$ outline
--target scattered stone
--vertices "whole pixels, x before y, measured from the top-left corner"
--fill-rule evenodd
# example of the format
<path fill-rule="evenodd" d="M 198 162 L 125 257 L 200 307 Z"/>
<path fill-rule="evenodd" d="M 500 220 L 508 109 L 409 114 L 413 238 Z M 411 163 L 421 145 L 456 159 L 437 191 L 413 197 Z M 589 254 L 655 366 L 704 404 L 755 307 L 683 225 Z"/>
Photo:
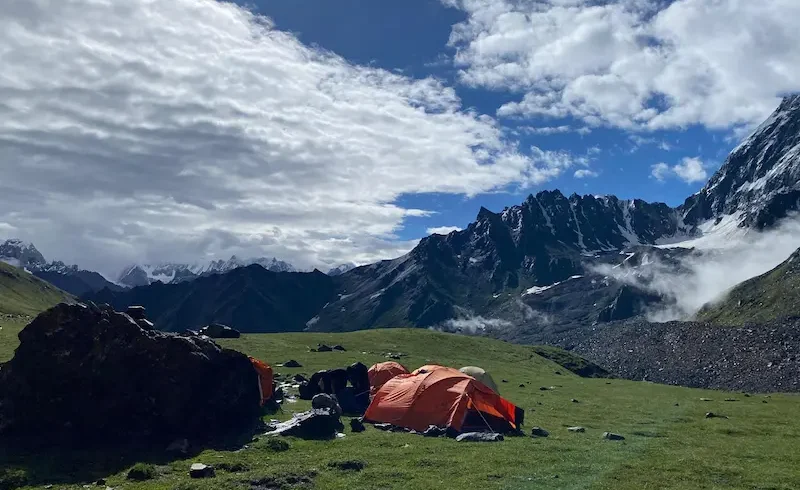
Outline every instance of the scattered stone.
<path fill-rule="evenodd" d="M 604 432 L 603 435 L 603 439 L 616 441 L 625 440 L 625 437 L 619 434 L 608 432 Z"/>
<path fill-rule="evenodd" d="M 548 391 L 549 389 L 550 388 L 546 387 L 543 386 L 538 389 L 541 391 Z"/>
<path fill-rule="evenodd" d="M 318 348 L 317 346 L 316 352 L 331 352 L 332 350 L 332 348 L 331 347 L 324 344 L 318 344 Z"/>
<path fill-rule="evenodd" d="M 297 361 L 292 359 L 283 363 L 282 367 L 293 368 L 298 368 L 303 366 Z"/>
<path fill-rule="evenodd" d="M 95 483 L 96 486 L 105 486 L 106 484 L 106 480 L 101 478 L 102 479 L 98 479 Z"/>
<path fill-rule="evenodd" d="M 470 432 L 468 433 L 463 433 L 456 437 L 456 442 L 499 442 L 504 440 L 503 435 L 498 433 L 476 432 Z"/>
<path fill-rule="evenodd" d="M 365 426 L 360 418 L 354 418 L 350 420 L 351 432 L 358 433 L 363 432 L 366 430 Z"/>
<path fill-rule="evenodd" d="M 425 437 L 440 437 L 446 435 L 448 429 L 439 426 L 431 425 L 421 434 Z"/>
<path fill-rule="evenodd" d="M 156 470 L 154 466 L 150 464 L 141 463 L 137 463 L 130 469 L 127 475 L 127 480 L 139 481 L 143 481 L 150 480 L 156 477 Z"/>
<path fill-rule="evenodd" d="M 525 384 L 519 384 L 519 388 L 525 388 Z"/>
<path fill-rule="evenodd" d="M 728 419 L 728 417 L 724 415 L 720 415 L 713 412 L 707 412 L 705 416 L 705 418 L 721 418 Z"/>
<path fill-rule="evenodd" d="M 373 424 L 373 427 L 379 430 L 384 431 L 391 431 L 394 427 L 394 425 L 389 423 L 380 423 L 378 424 Z"/>
<path fill-rule="evenodd" d="M 571 432 L 579 433 L 583 433 L 587 430 L 583 427 L 579 426 L 575 426 L 573 427 L 568 427 L 567 430 Z"/>
<path fill-rule="evenodd" d="M 766 403 L 764 404 L 768 403 L 767 400 L 762 400 L 762 403 Z"/>
<path fill-rule="evenodd" d="M 742 396 L 746 397 L 750 397 L 752 396 L 748 393 L 744 393 L 744 395 Z"/>
<path fill-rule="evenodd" d="M 559 371 L 555 371 L 554 374 L 557 375 L 561 375 L 563 374 Z"/>
<path fill-rule="evenodd" d="M 700 398 L 700 401 L 708 402 L 713 401 L 713 399 L 707 398 Z"/>
<path fill-rule="evenodd" d="M 578 400 L 573 398 L 572 400 L 571 398 L 571 402 L 574 403 L 579 403 L 579 401 Z"/>
<path fill-rule="evenodd" d="M 292 378 L 292 380 L 298 383 L 307 382 L 308 380 L 304 375 L 300 374 L 295 374 Z"/>
<path fill-rule="evenodd" d="M 320 409 L 313 409 L 309 411 L 293 415 L 292 419 L 287 421 L 272 425 L 272 430 L 266 434 L 272 435 L 295 436 L 304 439 L 330 439 L 335 438 L 337 433 L 341 431 L 343 427 L 338 414 L 332 413 L 330 409 L 326 408 Z"/>
<path fill-rule="evenodd" d="M 548 437 L 549 435 L 549 431 L 537 426 L 536 426 L 531 429 L 531 437 Z"/>
<path fill-rule="evenodd" d="M 322 393 L 315 395 L 312 399 L 312 409 L 329 409 L 333 415 L 338 416 L 342 414 L 342 410 L 337 401 L 335 397 L 326 393 Z"/>
<path fill-rule="evenodd" d="M 335 351 L 346 351 L 346 350 L 343 346 L 339 345 L 336 345 L 331 348 Z"/>
<path fill-rule="evenodd" d="M 209 478 L 215 476 L 215 470 L 213 466 L 206 465 L 201 463 L 195 463 L 190 466 L 189 474 L 191 478 Z"/>
<path fill-rule="evenodd" d="M 504 383 L 508 383 L 508 380 L 504 379 L 502 379 L 501 382 Z"/>
<path fill-rule="evenodd" d="M 209 325 L 201 328 L 199 334 L 218 339 L 221 338 L 240 338 L 241 334 L 239 331 L 228 326 L 218 323 L 213 323 Z"/>
<path fill-rule="evenodd" d="M 738 401 L 737 399 L 733 398 L 728 398 L 724 399 L 724 401 L 729 402 L 734 402 Z"/>
<path fill-rule="evenodd" d="M 679 403 L 675 403 L 674 406 L 678 407 L 679 405 L 680 407 Z"/>
<path fill-rule="evenodd" d="M 339 470 L 344 471 L 360 471 L 364 469 L 367 465 L 366 461 L 359 460 L 346 460 L 348 461 L 333 462 L 329 462 L 328 467 Z"/>

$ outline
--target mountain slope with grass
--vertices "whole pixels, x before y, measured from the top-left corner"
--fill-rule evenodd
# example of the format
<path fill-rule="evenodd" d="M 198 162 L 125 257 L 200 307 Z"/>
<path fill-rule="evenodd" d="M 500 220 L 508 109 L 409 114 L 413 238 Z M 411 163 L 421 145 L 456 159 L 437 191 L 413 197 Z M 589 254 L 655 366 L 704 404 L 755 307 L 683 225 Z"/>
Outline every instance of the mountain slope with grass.
<path fill-rule="evenodd" d="M 707 306 L 698 313 L 698 319 L 716 324 L 732 326 L 750 323 L 763 323 L 783 318 L 800 316 L 800 249 L 797 249 L 788 259 L 773 270 L 744 282 L 733 288 L 721 302 Z"/>
<path fill-rule="evenodd" d="M 0 261 L 0 314 L 15 315 L 34 315 L 43 310 L 64 301 L 70 301 L 72 297 L 63 291 L 23 270 L 4 263 Z"/>
<path fill-rule="evenodd" d="M 548 438 L 510 437 L 499 443 L 458 443 L 452 439 L 383 432 L 368 425 L 365 433 L 352 433 L 345 416 L 345 438 L 325 441 L 259 437 L 246 445 L 220 450 L 194 448 L 185 456 L 130 452 L 120 448 L 91 453 L 50 450 L 27 454 L 8 448 L 0 449 L 0 466 L 10 478 L 24 479 L 29 489 L 59 488 L 78 490 L 102 478 L 108 486 L 133 490 L 208 489 L 252 490 L 257 488 L 357 490 L 378 488 L 404 490 L 480 488 L 493 489 L 553 488 L 558 489 L 629 490 L 645 488 L 674 489 L 795 489 L 800 483 L 800 454 L 794 442 L 800 434 L 800 422 L 795 415 L 800 406 L 798 397 L 779 395 L 764 396 L 691 389 L 631 381 L 583 378 L 538 355 L 536 348 L 483 338 L 451 335 L 425 330 L 394 329 L 335 334 L 318 333 L 250 334 L 220 343 L 271 363 L 282 380 L 327 368 L 342 367 L 358 360 L 368 365 L 385 359 L 386 352 L 403 354 L 399 361 L 412 369 L 432 362 L 458 367 L 477 364 L 492 373 L 503 396 L 525 410 L 525 432 L 538 425 L 551 432 Z M 196 462 L 217 466 L 216 478 L 192 481 L 188 475 L 189 466 Z M 264 418 L 288 419 L 292 413 L 309 409 L 309 402 L 284 403 L 282 410 Z M 309 352 L 319 343 L 344 345 L 346 352 Z M 151 480 L 129 481 L 126 475 L 135 464 Z M 363 463 L 362 470 L 342 470 L 340 463 L 353 461 Z M 624 435 L 625 441 L 603 440 L 606 430 Z M 292 358 L 303 367 L 287 368 L 276 366 Z M 585 426 L 585 433 L 568 432 L 570 426 Z M 705 418 L 708 411 L 725 417 Z"/>

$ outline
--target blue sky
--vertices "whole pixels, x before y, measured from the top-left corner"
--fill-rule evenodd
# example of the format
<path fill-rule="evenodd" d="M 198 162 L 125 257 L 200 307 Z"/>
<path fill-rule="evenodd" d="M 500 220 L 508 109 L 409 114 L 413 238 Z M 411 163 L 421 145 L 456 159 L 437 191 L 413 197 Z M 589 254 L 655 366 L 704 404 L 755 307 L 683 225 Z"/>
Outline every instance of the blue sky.
<path fill-rule="evenodd" d="M 591 156 L 590 168 L 598 177 L 576 178 L 571 171 L 547 182 L 524 188 L 514 185 L 504 190 L 470 197 L 450 194 L 417 194 L 402 196 L 399 201 L 402 206 L 436 211 L 433 216 L 408 219 L 398 234 L 403 240 L 425 236 L 427 228 L 443 226 L 465 226 L 474 219 L 481 205 L 496 211 L 523 201 L 528 194 L 547 189 L 559 189 L 565 194 L 612 194 L 622 198 L 636 198 L 678 205 L 704 185 L 706 179 L 688 183 L 678 178 L 658 180 L 651 175 L 653 165 L 658 163 L 677 164 L 685 157 L 702 159 L 709 178 L 738 141 L 729 130 L 709 130 L 700 125 L 691 125 L 683 129 L 656 131 L 629 131 L 611 128 L 593 128 L 591 133 L 518 134 L 514 137 L 522 148 L 533 146 L 552 151 L 567 150 L 574 154 Z M 330 50 L 355 64 L 375 66 L 417 78 L 432 76 L 442 79 L 456 90 L 465 107 L 494 116 L 501 105 L 521 98 L 520 92 L 470 87 L 460 83 L 452 60 L 455 50 L 447 45 L 453 25 L 466 20 L 467 13 L 433 0 L 405 0 L 399 3 L 365 0 L 295 0 L 291 1 L 259 0 L 241 3 L 273 19 L 278 29 L 292 32 L 304 43 Z M 555 128 L 563 126 L 583 126 L 575 118 L 528 117 L 500 119 L 501 124 L 510 132 L 522 126 Z"/>
<path fill-rule="evenodd" d="M 276 257 L 304 268 L 367 263 L 406 254 L 429 229 L 467 226 L 482 205 L 495 211 L 522 202 L 529 193 L 558 188 L 565 194 L 611 194 L 677 205 L 700 188 L 734 145 L 779 106 L 782 95 L 800 90 L 800 3 L 796 0 L 436 0 L 258 0 L 240 4 L 215 0 L 128 0 L 122 3 L 73 0 L 42 7 L 41 2 L 12 2 L 0 18 L 0 60 L 5 72 L 0 84 L 0 238 L 16 237 L 35 243 L 46 257 L 80 265 L 113 277 L 131 263 L 200 262 L 231 257 Z"/>

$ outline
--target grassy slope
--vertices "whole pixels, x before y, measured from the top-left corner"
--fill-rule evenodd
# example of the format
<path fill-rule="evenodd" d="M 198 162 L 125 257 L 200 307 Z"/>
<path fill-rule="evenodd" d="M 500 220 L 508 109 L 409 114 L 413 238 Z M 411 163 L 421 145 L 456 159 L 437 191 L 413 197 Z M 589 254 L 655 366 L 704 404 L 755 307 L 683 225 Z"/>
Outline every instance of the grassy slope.
<path fill-rule="evenodd" d="M 359 359 L 367 364 L 384 359 L 381 354 L 388 351 L 409 353 L 401 362 L 412 368 L 434 361 L 458 367 L 469 364 L 480 365 L 493 374 L 505 396 L 526 410 L 526 428 L 537 425 L 552 431 L 548 439 L 510 438 L 498 444 L 464 444 L 449 440 L 380 432 L 369 426 L 364 434 L 352 434 L 335 441 L 306 441 L 289 439 L 291 450 L 276 453 L 267 448 L 265 437 L 240 452 L 206 451 L 185 460 L 171 461 L 158 468 L 162 475 L 151 482 L 135 483 L 124 480 L 126 467 L 110 471 L 97 468 L 97 454 L 71 461 L 67 467 L 96 469 L 91 477 L 106 477 L 110 486 L 131 489 L 249 489 L 243 481 L 268 475 L 317 471 L 315 489 L 379 489 L 482 488 L 493 489 L 554 488 L 574 489 L 711 488 L 783 489 L 800 488 L 800 421 L 796 416 L 800 400 L 793 396 L 753 397 L 627 381 L 579 378 L 557 365 L 534 354 L 533 348 L 491 340 L 435 333 L 430 331 L 398 329 L 339 334 L 256 334 L 223 343 L 276 364 L 294 358 L 304 365 L 300 369 L 276 368 L 281 374 L 310 373 L 319 369 L 346 365 Z M 235 474 L 220 471 L 214 480 L 192 481 L 185 475 L 190 463 L 198 461 L 210 464 L 243 462 L 251 468 L 248 472 Z M 81 484 L 64 485 L 46 457 L 29 473 L 40 488 L 49 481 L 56 488 L 81 488 Z M 326 467 L 328 461 L 362 459 L 369 464 L 363 472 L 344 472 Z M 307 348 L 320 342 L 343 344 L 348 352 L 310 353 Z M 626 436 L 624 443 L 601 440 L 602 431 L 614 431 Z M 704 419 L 707 410 L 728 415 L 730 419 Z M 584 434 L 567 433 L 566 426 L 581 425 L 588 429 Z M 308 402 L 284 405 L 287 411 L 307 409 Z M 554 386 L 554 390 L 540 391 L 540 386 Z M 722 401 L 732 395 L 740 401 Z M 711 402 L 700 401 L 701 397 L 713 398 Z"/>
<path fill-rule="evenodd" d="M 701 310 L 698 314 L 696 319 L 723 325 L 741 325 L 745 323 L 760 323 L 783 318 L 800 315 L 800 254 L 796 252 L 788 260 L 769 272 L 746 281 L 733 288 L 724 300 Z"/>
<path fill-rule="evenodd" d="M 0 262 L 0 314 L 13 315 L 23 315 L 27 316 L 34 315 L 41 311 L 69 298 L 68 294 L 22 270 Z"/>
<path fill-rule="evenodd" d="M 41 280 L 19 269 L 4 263 L 0 261 L 0 362 L 4 362 L 12 356 L 18 342 L 17 334 L 20 329 L 31 320 L 33 315 L 62 301 L 69 298 L 68 294 Z"/>

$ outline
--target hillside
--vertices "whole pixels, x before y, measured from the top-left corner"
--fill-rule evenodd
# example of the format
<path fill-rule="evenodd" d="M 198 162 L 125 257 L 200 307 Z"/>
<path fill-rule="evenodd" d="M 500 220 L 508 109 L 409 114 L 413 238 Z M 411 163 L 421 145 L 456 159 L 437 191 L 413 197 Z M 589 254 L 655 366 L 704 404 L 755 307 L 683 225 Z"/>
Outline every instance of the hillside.
<path fill-rule="evenodd" d="M 761 323 L 783 318 L 800 316 L 800 248 L 787 259 L 787 260 L 771 271 L 740 284 L 731 290 L 725 298 L 718 303 L 709 305 L 699 312 L 697 316 L 699 320 L 722 325 L 742 325 L 748 323 Z"/>
<path fill-rule="evenodd" d="M 52 285 L 16 267 L 0 262 L 0 314 L 15 315 L 33 315 L 60 302 L 70 300 L 70 296 Z"/>
<path fill-rule="evenodd" d="M 234 327 L 244 332 L 272 332 L 301 331 L 306 328 L 306 324 L 325 304 L 334 299 L 335 286 L 332 278 L 319 271 L 307 273 L 271 272 L 258 264 L 232 270 L 224 274 L 216 274 L 200 277 L 195 280 L 171 284 L 156 283 L 121 291 L 104 290 L 84 297 L 99 303 L 108 303 L 120 311 L 131 305 L 141 305 L 146 306 L 148 317 L 160 329 L 166 331 L 180 331 L 199 328 L 212 322 L 220 322 Z"/>
<path fill-rule="evenodd" d="M 240 450 L 207 450 L 178 459 L 116 452 L 24 455 L 0 452 L 0 465 L 27 476 L 33 490 L 46 487 L 78 489 L 103 477 L 108 486 L 133 490 L 226 488 L 230 490 L 323 488 L 332 490 L 381 488 L 411 490 L 476 488 L 499 489 L 532 488 L 622 490 L 648 488 L 688 489 L 705 488 L 748 489 L 756 488 L 793 489 L 800 480 L 800 455 L 792 444 L 800 434 L 800 424 L 795 415 L 800 406 L 797 397 L 773 395 L 769 398 L 617 380 L 581 378 L 537 355 L 533 347 L 513 345 L 490 339 L 450 335 L 423 330 L 392 329 L 340 334 L 255 334 L 222 343 L 275 365 L 294 358 L 304 367 L 276 369 L 284 377 L 361 361 L 368 364 L 385 359 L 386 351 L 406 353 L 399 361 L 413 368 L 433 361 L 458 367 L 476 363 L 492 373 L 505 397 L 524 408 L 526 433 L 536 424 L 551 432 L 549 438 L 512 437 L 492 445 L 459 443 L 451 439 L 382 432 L 369 426 L 363 434 L 353 434 L 347 427 L 344 438 L 331 441 L 305 441 L 288 437 L 289 449 L 283 453 L 272 450 L 264 436 Z M 229 467 L 239 465 L 240 473 L 219 469 L 214 480 L 190 481 L 186 470 L 194 461 Z M 156 462 L 156 479 L 139 483 L 124 479 L 129 468 L 136 462 Z M 329 463 L 359 459 L 367 464 L 363 471 L 343 471 L 329 467 Z M 287 419 L 291 412 L 306 410 L 309 402 L 286 403 L 282 411 L 265 417 Z M 312 353 L 307 348 L 321 342 L 346 346 L 347 352 Z M 622 443 L 602 440 L 603 431 L 614 431 L 626 437 Z M 568 433 L 567 427 L 577 425 L 587 428 L 584 434 Z M 259 486 L 251 482 L 274 478 L 281 483 Z M 730 418 L 705 419 L 709 410 Z M 309 479 L 306 485 L 289 484 L 299 476 Z"/>
<path fill-rule="evenodd" d="M 114 290 L 121 290 L 121 287 L 109 281 L 99 273 L 82 269 L 75 265 L 68 265 L 60 261 L 47 262 L 43 255 L 39 252 L 33 244 L 17 239 L 10 239 L 0 243 L 0 261 L 16 267 L 21 267 L 43 280 L 72 295 L 79 296 L 106 288 Z"/>

